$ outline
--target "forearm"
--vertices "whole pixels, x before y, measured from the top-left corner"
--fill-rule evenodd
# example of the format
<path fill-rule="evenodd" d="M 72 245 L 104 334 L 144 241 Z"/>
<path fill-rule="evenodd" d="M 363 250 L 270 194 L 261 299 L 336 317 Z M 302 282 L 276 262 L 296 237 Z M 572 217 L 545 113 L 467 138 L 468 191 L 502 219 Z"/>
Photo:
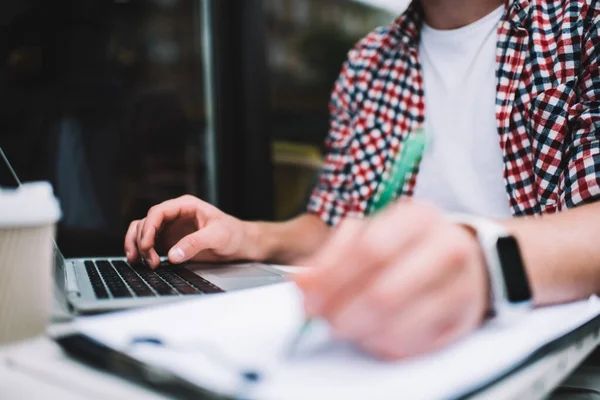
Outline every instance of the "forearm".
<path fill-rule="evenodd" d="M 292 264 L 302 258 L 312 255 L 328 238 L 331 230 L 325 223 L 316 216 L 311 214 L 305 214 L 285 222 L 247 222 L 246 225 L 251 249 L 250 259 L 273 262 L 283 264 Z"/>
<path fill-rule="evenodd" d="M 583 206 L 561 213 L 540 218 L 519 218 L 506 222 L 506 226 L 518 239 L 532 287 L 535 305 L 544 305 L 571 301 L 584 298 L 600 292 L 600 203 Z"/>

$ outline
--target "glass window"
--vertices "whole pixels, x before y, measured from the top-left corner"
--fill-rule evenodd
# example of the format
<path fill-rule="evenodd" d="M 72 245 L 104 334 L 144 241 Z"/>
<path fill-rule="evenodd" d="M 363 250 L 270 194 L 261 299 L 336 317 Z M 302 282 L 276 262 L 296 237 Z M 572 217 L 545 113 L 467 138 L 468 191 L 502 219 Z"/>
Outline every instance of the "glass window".
<path fill-rule="evenodd" d="M 144 216 L 149 207 L 164 200 L 187 193 L 203 196 L 204 187 L 204 167 L 201 147 L 205 121 L 201 37 L 201 0 L 195 0 L 27 0 L 4 0 L 0 6 L 0 59 L 5 60 L 0 69 L 0 125 L 1 143 L 23 180 L 50 180 L 62 204 L 63 216 L 58 232 L 59 245 L 67 256 L 121 254 L 124 233 L 130 220 Z"/>
<path fill-rule="evenodd" d="M 317 173 L 322 163 L 322 145 L 328 130 L 328 105 L 330 92 L 349 51 L 359 39 L 378 26 L 387 25 L 406 7 L 405 1 L 391 1 L 388 5 L 364 1 L 340 0 L 277 0 L 278 8 L 273 7 L 273 2 L 266 1 L 266 34 L 271 90 L 270 102 L 273 126 L 273 141 L 276 217 L 280 219 L 287 218 L 302 210 Z M 280 10 L 292 10 L 293 19 Z"/>

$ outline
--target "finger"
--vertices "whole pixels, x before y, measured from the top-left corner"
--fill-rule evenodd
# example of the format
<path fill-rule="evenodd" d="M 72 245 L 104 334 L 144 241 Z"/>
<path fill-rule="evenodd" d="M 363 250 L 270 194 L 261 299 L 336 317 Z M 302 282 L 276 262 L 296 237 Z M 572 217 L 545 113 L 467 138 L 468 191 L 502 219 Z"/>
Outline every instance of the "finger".
<path fill-rule="evenodd" d="M 175 264 L 182 263 L 189 260 L 202 251 L 209 250 L 217 250 L 221 248 L 225 245 L 226 238 L 224 233 L 218 224 L 212 224 L 184 237 L 170 249 L 168 255 L 169 261 Z"/>
<path fill-rule="evenodd" d="M 331 266 L 325 271 L 321 271 L 314 289 L 321 297 L 321 308 L 314 313 L 319 314 L 330 314 L 338 307 L 345 297 L 354 295 L 353 291 L 366 286 L 373 277 L 383 268 L 421 239 L 430 229 L 437 217 L 437 211 L 427 205 L 398 204 L 394 208 L 379 215 L 368 223 L 363 230 L 345 250 L 342 254 L 337 253 L 332 256 L 326 254 L 324 264 Z"/>
<path fill-rule="evenodd" d="M 137 230 L 138 220 L 131 222 L 125 236 L 124 243 L 124 248 L 127 259 L 130 263 L 136 261 L 138 257 L 137 244 L 136 246 Z"/>
<path fill-rule="evenodd" d="M 336 259 L 341 257 L 343 253 L 347 251 L 352 242 L 359 233 L 365 223 L 364 221 L 349 218 L 343 221 L 336 229 L 332 235 L 331 239 L 327 242 L 323 249 L 318 252 L 314 257 L 298 262 L 299 265 L 305 265 L 311 267 L 317 266 L 319 267 L 304 274 L 299 275 L 294 278 L 295 282 L 304 293 L 305 303 L 319 303 L 317 298 L 319 295 L 317 286 L 322 274 L 332 266 L 328 263 L 327 259 Z M 305 309 L 310 310 L 316 308 L 318 304 L 305 304 Z"/>
<path fill-rule="evenodd" d="M 137 231 L 136 241 L 137 251 L 138 251 L 141 262 L 150 267 L 153 267 L 149 263 L 150 256 L 148 250 L 143 250 L 140 243 L 142 238 L 141 236 L 143 227 L 144 225 L 144 219 L 143 219 L 139 221 L 138 220 Z"/>
<path fill-rule="evenodd" d="M 468 253 L 449 238 L 445 237 L 446 231 L 442 229 L 437 229 L 427 238 L 396 261 L 386 268 L 381 269 L 379 274 L 367 280 L 357 281 L 344 292 L 340 292 L 334 300 L 337 307 L 327 310 L 326 318 L 330 320 L 340 336 L 350 338 L 359 338 L 379 329 L 390 316 L 408 307 L 411 302 L 417 301 L 437 289 L 444 286 L 447 282 L 458 269 L 452 267 L 461 265 L 466 261 Z"/>
<path fill-rule="evenodd" d="M 385 328 L 359 341 L 359 346 L 377 356 L 387 359 L 397 359 L 411 357 L 432 351 L 450 343 L 475 327 L 477 325 L 467 326 L 463 321 L 467 320 L 463 311 L 463 307 L 468 298 L 464 294 L 457 278 L 453 278 L 453 283 L 434 293 L 413 303 L 407 308 L 396 314 L 395 318 L 391 318 Z"/>
<path fill-rule="evenodd" d="M 153 247 L 154 246 L 146 247 L 143 245 L 144 237 L 143 233 L 146 222 L 146 218 L 144 218 L 139 222 L 138 227 L 138 235 L 137 239 L 138 249 L 141 252 L 145 254 L 149 249 Z"/>
<path fill-rule="evenodd" d="M 214 251 L 210 249 L 206 249 L 199 252 L 192 257 L 188 260 L 189 262 L 208 263 L 213 263 L 220 264 L 218 263 L 228 262 L 232 261 L 232 258 L 224 255 L 218 254 Z"/>
<path fill-rule="evenodd" d="M 313 256 L 305 260 L 300 260 L 303 265 L 308 265 L 312 266 L 317 265 L 325 267 L 329 266 L 327 261 L 331 259 L 337 259 L 347 251 L 350 244 L 355 240 L 358 233 L 362 230 L 366 223 L 365 220 L 354 218 L 347 218 L 340 223 L 333 231 L 330 237 Z"/>
<path fill-rule="evenodd" d="M 214 262 L 218 263 L 229 260 L 225 257 L 222 257 L 216 254 L 211 250 L 203 250 L 193 256 L 192 258 L 188 259 L 188 261 L 195 262 L 203 263 L 208 262 Z"/>
<path fill-rule="evenodd" d="M 160 257 L 154 248 L 150 248 L 146 253 L 146 263 L 149 268 L 153 269 L 157 268 L 160 264 L 161 262 Z"/>
<path fill-rule="evenodd" d="M 483 320 L 481 316 L 476 312 L 472 312 L 470 313 L 464 313 L 462 318 L 455 320 L 455 325 L 448 325 L 446 329 L 440 329 L 438 336 L 428 343 L 428 345 L 421 353 L 438 351 L 463 338 L 480 327 Z"/>
<path fill-rule="evenodd" d="M 146 228 L 148 225 L 147 218 L 143 218 L 138 226 L 138 232 L 139 238 L 138 243 L 139 245 L 138 250 L 142 255 L 143 262 L 150 268 L 154 269 L 159 266 L 160 262 L 160 258 L 157 253 L 154 247 L 155 243 L 155 236 L 153 233 L 151 241 L 148 240 L 146 236 L 144 236 L 144 231 L 148 232 Z M 140 244 L 146 242 L 150 242 L 152 246 L 148 247 Z"/>
<path fill-rule="evenodd" d="M 191 196 L 184 196 L 179 198 L 166 201 L 153 207 L 149 210 L 142 228 L 140 245 L 142 250 L 147 250 L 155 246 L 155 241 L 156 235 L 160 230 L 162 226 L 165 222 L 169 222 L 175 220 L 180 217 L 195 217 L 199 206 L 202 202 L 198 199 Z"/>

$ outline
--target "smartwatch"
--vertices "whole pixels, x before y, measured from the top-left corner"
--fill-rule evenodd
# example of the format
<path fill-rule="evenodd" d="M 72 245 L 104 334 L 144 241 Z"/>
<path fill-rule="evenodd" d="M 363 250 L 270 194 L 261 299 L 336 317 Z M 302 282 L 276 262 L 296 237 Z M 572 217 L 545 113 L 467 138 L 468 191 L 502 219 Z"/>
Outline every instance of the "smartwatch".
<path fill-rule="evenodd" d="M 530 309 L 532 305 L 532 295 L 529 281 L 521 255 L 518 243 L 515 237 L 510 234 L 505 227 L 488 219 L 466 214 L 450 214 L 451 221 L 469 227 L 475 231 L 482 251 L 487 268 L 490 292 L 490 311 L 498 317 Z"/>

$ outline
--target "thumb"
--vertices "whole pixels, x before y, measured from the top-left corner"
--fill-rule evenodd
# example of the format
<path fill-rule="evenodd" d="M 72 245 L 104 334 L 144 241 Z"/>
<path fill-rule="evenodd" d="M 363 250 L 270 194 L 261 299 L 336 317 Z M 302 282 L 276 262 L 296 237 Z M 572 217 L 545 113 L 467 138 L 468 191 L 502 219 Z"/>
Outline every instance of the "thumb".
<path fill-rule="evenodd" d="M 294 264 L 296 266 L 301 266 L 307 270 L 292 275 L 291 281 L 295 283 L 305 297 L 310 292 L 314 291 L 316 284 L 319 279 L 319 275 L 320 271 L 313 269 L 314 261 L 314 257 L 307 257 L 295 261 Z"/>
<path fill-rule="evenodd" d="M 168 256 L 170 263 L 177 264 L 185 262 L 192 258 L 201 251 L 214 249 L 218 246 L 220 237 L 218 228 L 214 225 L 209 225 L 184 237 L 170 249 Z"/>

